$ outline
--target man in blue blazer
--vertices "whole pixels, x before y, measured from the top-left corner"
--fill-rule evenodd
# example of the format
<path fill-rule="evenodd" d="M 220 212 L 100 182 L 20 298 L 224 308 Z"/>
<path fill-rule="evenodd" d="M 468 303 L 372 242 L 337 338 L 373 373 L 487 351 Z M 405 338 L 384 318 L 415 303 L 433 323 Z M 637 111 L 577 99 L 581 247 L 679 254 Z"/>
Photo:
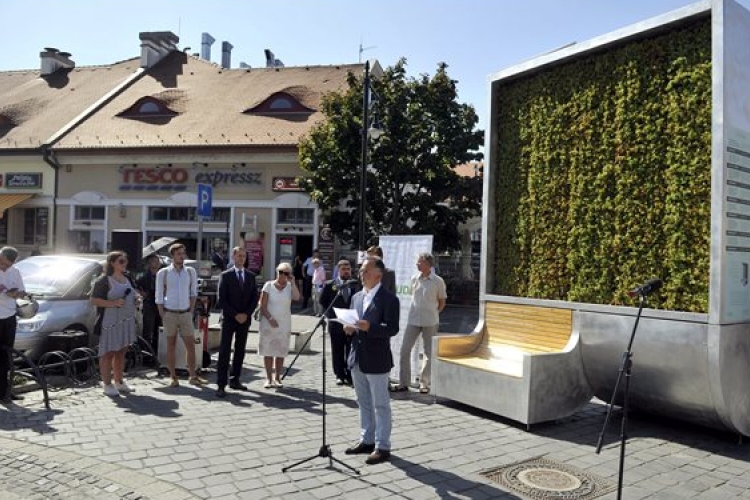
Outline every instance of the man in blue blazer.
<path fill-rule="evenodd" d="M 389 339 L 398 333 L 400 306 L 397 296 L 382 286 L 381 281 L 385 271 L 385 266 L 382 260 L 375 256 L 368 256 L 360 269 L 360 278 L 364 289 L 353 296 L 351 308 L 357 310 L 359 319 L 356 325 L 345 325 L 344 331 L 353 337 L 349 361 L 360 412 L 360 424 L 361 428 L 359 442 L 345 451 L 346 454 L 369 454 L 366 464 L 376 464 L 386 461 L 390 457 L 392 420 L 389 389 L 389 375 L 393 362 Z"/>
<path fill-rule="evenodd" d="M 248 332 L 252 314 L 258 304 L 258 294 L 256 284 L 255 275 L 244 268 L 246 252 L 241 246 L 233 247 L 232 254 L 234 266 L 223 272 L 220 279 L 218 294 L 218 303 L 223 313 L 223 317 L 220 348 L 217 370 L 217 397 L 223 398 L 226 394 L 225 390 L 229 377 L 229 361 L 232 348 L 232 340 L 234 336 L 234 354 L 229 383 L 229 387 L 236 390 L 246 391 L 247 387 L 240 383 L 240 378 L 245 354 Z"/>

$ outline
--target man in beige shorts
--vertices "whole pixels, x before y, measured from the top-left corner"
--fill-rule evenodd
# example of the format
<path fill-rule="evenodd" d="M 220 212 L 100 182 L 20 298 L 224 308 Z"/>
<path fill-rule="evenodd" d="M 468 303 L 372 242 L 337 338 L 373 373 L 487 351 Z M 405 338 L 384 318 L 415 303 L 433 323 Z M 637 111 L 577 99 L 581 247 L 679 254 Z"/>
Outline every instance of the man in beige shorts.
<path fill-rule="evenodd" d="M 163 324 L 167 342 L 167 364 L 171 377 L 171 387 L 179 387 L 175 364 L 177 335 L 179 334 L 184 343 L 187 356 L 187 367 L 189 374 L 189 384 L 198 385 L 206 384 L 207 380 L 197 375 L 196 370 L 195 341 L 192 315 L 197 295 L 197 276 L 194 268 L 183 266 L 186 258 L 186 250 L 184 244 L 176 243 L 171 246 L 169 250 L 173 262 L 167 267 L 159 270 L 156 277 L 155 294 L 155 299 Z"/>

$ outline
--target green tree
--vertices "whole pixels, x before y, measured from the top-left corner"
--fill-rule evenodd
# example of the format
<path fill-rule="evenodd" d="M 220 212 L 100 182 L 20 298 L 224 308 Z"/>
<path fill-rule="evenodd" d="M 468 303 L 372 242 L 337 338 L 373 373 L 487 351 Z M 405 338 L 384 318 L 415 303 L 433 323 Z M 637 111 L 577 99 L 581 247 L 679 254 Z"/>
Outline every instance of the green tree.
<path fill-rule="evenodd" d="M 457 102 L 456 82 L 448 76 L 446 64 L 440 63 L 434 76 L 422 75 L 417 79 L 406 76 L 406 59 L 401 59 L 397 64 L 386 69 L 382 77 L 371 82 L 377 99 L 370 111 L 380 118 L 383 135 L 377 139 L 370 138 L 366 196 L 366 241 L 371 244 L 375 236 L 391 234 L 433 234 L 436 251 L 460 247 L 458 225 L 479 214 L 482 196 L 481 179 L 459 177 L 452 168 L 457 165 L 483 158 L 478 149 L 483 143 L 483 131 L 475 129 L 478 119 L 473 106 Z M 300 143 L 301 166 L 305 173 L 299 183 L 323 211 L 325 221 L 344 242 L 357 241 L 359 217 L 363 79 L 361 75 L 349 74 L 347 90 L 323 96 L 321 107 L 326 119 L 313 129 Z"/>

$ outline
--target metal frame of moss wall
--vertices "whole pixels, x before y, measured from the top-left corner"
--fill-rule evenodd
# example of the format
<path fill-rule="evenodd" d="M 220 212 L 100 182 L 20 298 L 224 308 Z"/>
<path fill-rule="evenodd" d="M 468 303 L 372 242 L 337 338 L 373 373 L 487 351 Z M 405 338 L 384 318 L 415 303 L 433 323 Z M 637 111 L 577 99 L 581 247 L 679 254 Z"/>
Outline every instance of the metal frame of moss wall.
<path fill-rule="evenodd" d="M 646 308 L 635 338 L 631 407 L 750 435 L 750 400 L 747 396 L 750 374 L 750 288 L 747 282 L 747 268 L 750 264 L 750 230 L 742 231 L 749 223 L 741 215 L 750 215 L 750 206 L 743 202 L 750 199 L 750 168 L 741 166 L 745 160 L 750 165 L 750 107 L 744 110 L 744 103 L 750 102 L 750 61 L 746 69 L 740 49 L 750 46 L 750 12 L 732 0 L 705 0 L 588 41 L 567 47 L 491 75 L 489 96 L 490 122 L 486 140 L 487 166 L 484 177 L 484 202 L 480 291 L 480 318 L 484 317 L 487 301 L 572 309 L 580 338 L 580 360 L 593 393 L 602 400 L 610 400 L 622 353 L 626 348 L 637 310 L 633 307 L 519 297 L 495 294 L 496 197 L 503 195 L 496 192 L 498 161 L 498 92 L 504 81 L 547 70 L 561 64 L 599 53 L 678 28 L 699 19 L 710 19 L 712 64 L 711 91 L 711 176 L 710 255 L 708 313 L 698 313 Z M 749 175 L 746 189 L 741 181 Z M 744 191 L 746 198 L 739 200 Z"/>

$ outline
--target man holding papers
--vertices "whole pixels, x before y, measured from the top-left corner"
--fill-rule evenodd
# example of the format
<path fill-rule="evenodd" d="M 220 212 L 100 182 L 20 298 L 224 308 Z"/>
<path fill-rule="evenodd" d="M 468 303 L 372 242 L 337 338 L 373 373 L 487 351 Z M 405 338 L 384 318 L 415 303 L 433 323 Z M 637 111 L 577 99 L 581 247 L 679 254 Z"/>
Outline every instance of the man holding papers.
<path fill-rule="evenodd" d="M 398 297 L 380 285 L 385 268 L 381 258 L 368 256 L 360 269 L 360 278 L 364 289 L 353 296 L 351 308 L 358 315 L 348 318 L 339 318 L 345 323 L 344 328 L 345 333 L 352 336 L 352 345 L 348 363 L 351 370 L 360 411 L 360 441 L 345 451 L 346 454 L 369 454 L 366 464 L 376 464 L 386 461 L 390 456 L 391 444 L 390 440 L 392 423 L 389 390 L 389 373 L 393 365 L 389 339 L 398 333 L 400 305 Z M 354 320 L 356 324 L 347 324 Z"/>

